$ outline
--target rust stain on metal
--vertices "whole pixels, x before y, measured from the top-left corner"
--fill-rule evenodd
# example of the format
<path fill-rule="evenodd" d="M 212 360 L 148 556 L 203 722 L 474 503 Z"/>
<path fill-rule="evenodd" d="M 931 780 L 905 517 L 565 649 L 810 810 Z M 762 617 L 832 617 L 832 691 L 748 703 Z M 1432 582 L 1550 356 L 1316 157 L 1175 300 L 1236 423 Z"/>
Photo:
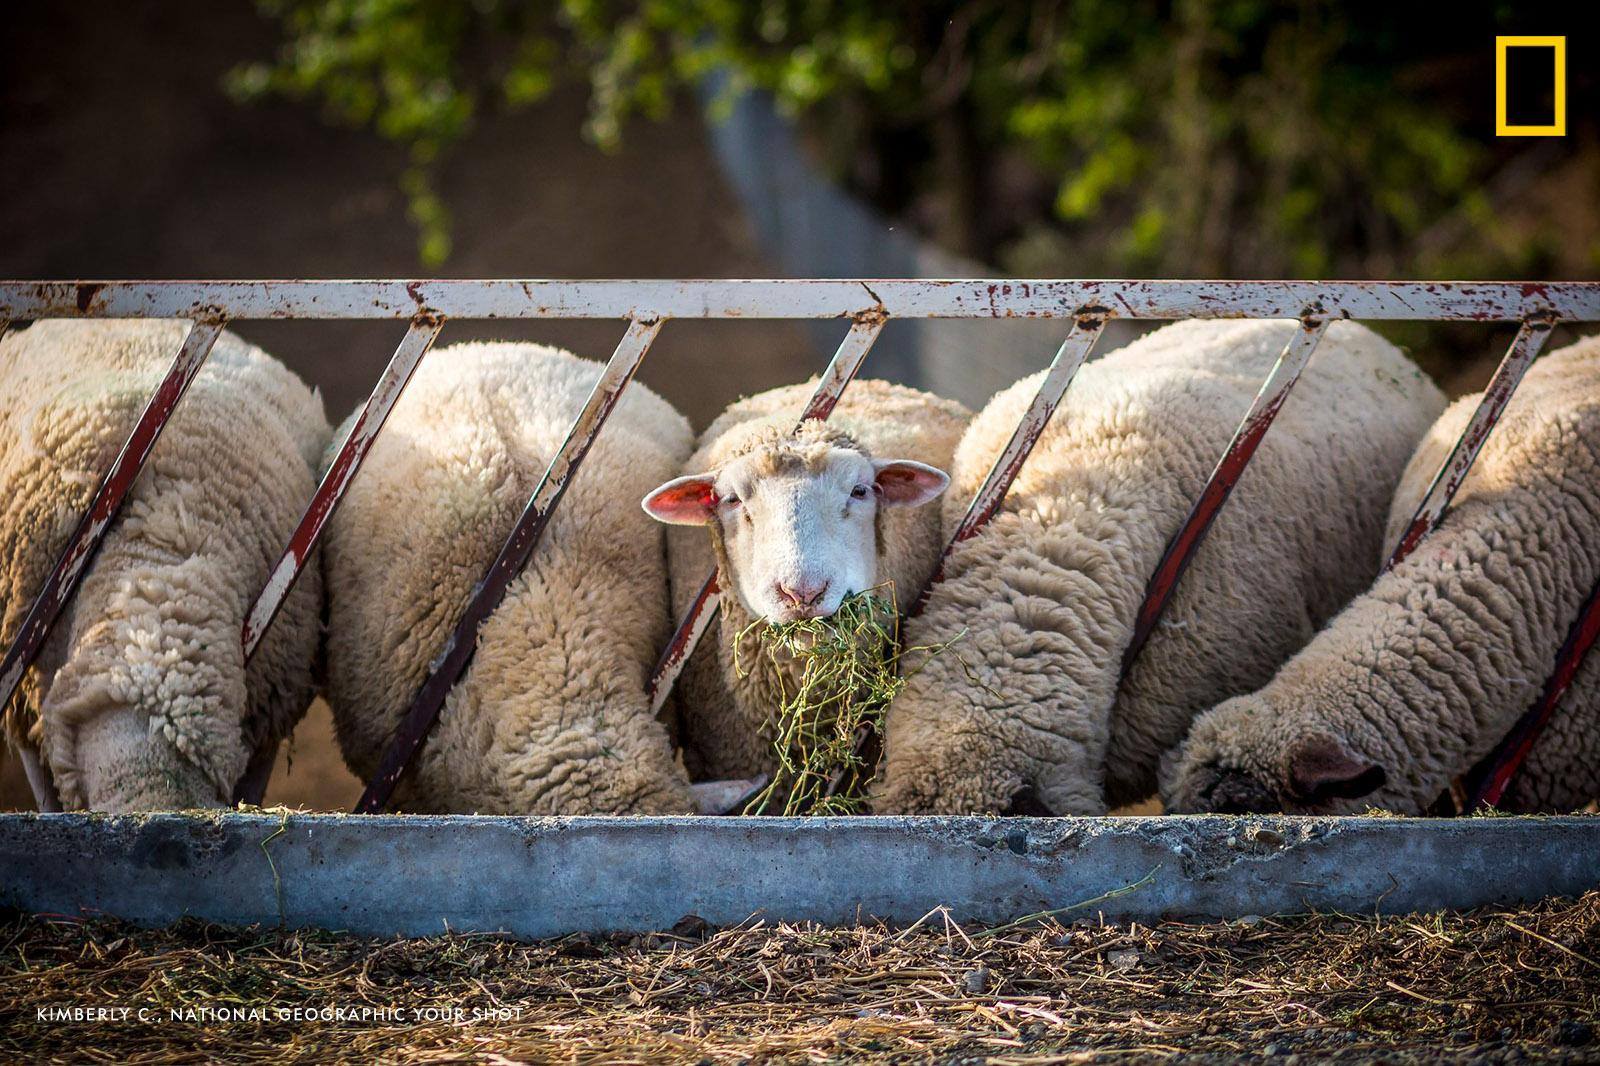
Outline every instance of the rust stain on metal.
<path fill-rule="evenodd" d="M 222 321 L 195 321 L 159 385 L 148 401 L 122 447 L 102 479 L 91 502 L 33 602 L 0 667 L 0 707 L 8 703 L 29 666 L 33 663 L 61 612 L 78 587 L 94 555 L 176 407 L 203 365 L 223 327 Z"/>
<path fill-rule="evenodd" d="M 88 313 L 93 305 L 95 297 L 102 290 L 103 285 L 96 283 L 81 283 L 75 286 L 75 303 L 80 313 Z"/>
<path fill-rule="evenodd" d="M 471 661 L 479 629 L 503 601 L 507 588 L 528 562 L 560 500 L 626 386 L 630 383 L 660 328 L 659 318 L 634 318 L 499 553 L 482 580 L 475 587 L 466 608 L 412 702 L 355 809 L 355 813 L 381 812 L 431 730 L 449 692 Z"/>
<path fill-rule="evenodd" d="M 1522 716 L 1505 739 L 1468 776 L 1468 812 L 1483 807 L 1497 806 L 1552 717 L 1560 701 L 1600 637 L 1600 582 L 1596 582 L 1558 651 L 1554 668 L 1535 704 Z"/>
<path fill-rule="evenodd" d="M 1167 546 L 1148 583 L 1121 666 L 1124 677 L 1147 642 L 1193 558 L 1271 426 L 1327 328 L 1327 322 L 1307 312 L 1298 331 L 1285 346 L 1181 527 Z"/>
<path fill-rule="evenodd" d="M 870 321 L 874 317 L 880 322 L 890 316 L 882 298 L 871 286 L 866 280 L 859 282 L 874 303 L 873 308 L 857 312 L 853 317 L 857 323 Z"/>
<path fill-rule="evenodd" d="M 1441 466 L 1384 568 L 1385 573 L 1401 563 L 1442 520 L 1454 495 L 1468 475 L 1478 453 L 1510 401 L 1528 368 L 1540 352 L 1556 321 L 1547 316 L 1524 321 L 1454 448 Z"/>

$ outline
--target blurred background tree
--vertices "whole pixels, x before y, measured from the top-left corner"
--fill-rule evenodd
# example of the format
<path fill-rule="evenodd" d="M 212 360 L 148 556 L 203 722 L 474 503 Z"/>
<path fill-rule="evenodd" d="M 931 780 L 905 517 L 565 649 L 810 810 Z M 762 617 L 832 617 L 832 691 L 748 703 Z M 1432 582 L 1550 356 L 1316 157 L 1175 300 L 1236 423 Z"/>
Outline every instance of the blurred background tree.
<path fill-rule="evenodd" d="M 736 93 L 763 89 L 799 124 L 824 168 L 841 184 L 950 250 L 1016 275 L 1312 276 L 1481 275 L 1558 276 L 1563 270 L 1600 268 L 1600 248 L 1564 249 L 1560 213 L 1509 218 L 1503 208 L 1565 156 L 1593 147 L 1595 111 L 1570 106 L 1574 135 L 1565 139 L 1495 140 L 1488 105 L 1493 84 L 1491 32 L 1512 32 L 1529 19 L 1526 7 L 1477 2 L 1453 6 L 1311 0 L 928 0 L 896 4 L 842 0 L 256 0 L 287 36 L 276 61 L 236 68 L 228 88 L 241 101 L 274 94 L 318 102 L 334 121 L 373 129 L 408 148 L 410 164 L 402 177 L 426 264 L 449 256 L 449 214 L 430 181 L 434 164 L 487 110 L 533 106 L 567 80 L 586 82 L 591 106 L 585 134 L 601 148 L 615 147 L 632 118 L 659 118 L 695 91 L 714 114 Z M 1592 70 L 1578 47 L 1569 66 L 1576 100 L 1592 91 Z"/>

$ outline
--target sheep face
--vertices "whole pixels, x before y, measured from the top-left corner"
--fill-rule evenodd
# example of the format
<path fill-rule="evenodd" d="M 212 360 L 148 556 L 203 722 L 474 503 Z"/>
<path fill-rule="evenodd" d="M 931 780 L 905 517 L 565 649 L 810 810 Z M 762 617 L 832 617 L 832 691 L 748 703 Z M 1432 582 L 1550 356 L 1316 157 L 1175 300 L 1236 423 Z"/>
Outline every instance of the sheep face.
<path fill-rule="evenodd" d="M 1388 777 L 1382 766 L 1358 753 L 1349 743 L 1329 732 L 1292 729 L 1293 716 L 1276 712 L 1259 694 L 1227 701 L 1196 721 L 1187 740 L 1164 758 L 1162 794 L 1168 811 L 1179 813 L 1338 813 L 1385 787 Z"/>
<path fill-rule="evenodd" d="M 642 503 L 647 513 L 665 523 L 709 526 L 719 546 L 724 576 L 753 616 L 775 623 L 832 615 L 848 595 L 873 588 L 878 578 L 877 515 L 881 507 L 918 506 L 937 497 L 949 482 L 946 473 L 911 460 L 873 460 L 846 435 L 809 421 L 792 435 L 765 434 L 714 472 L 678 478 L 652 491 Z"/>

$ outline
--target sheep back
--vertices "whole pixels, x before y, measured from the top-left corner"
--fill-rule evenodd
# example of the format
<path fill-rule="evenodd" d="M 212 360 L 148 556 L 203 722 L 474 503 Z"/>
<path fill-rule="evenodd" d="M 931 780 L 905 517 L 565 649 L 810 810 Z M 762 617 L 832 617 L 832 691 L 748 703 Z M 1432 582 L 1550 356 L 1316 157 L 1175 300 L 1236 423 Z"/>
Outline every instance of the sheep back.
<path fill-rule="evenodd" d="M 1459 776 L 1490 751 L 1538 698 L 1569 628 L 1600 575 L 1600 337 L 1591 337 L 1536 361 L 1513 396 L 1441 522 L 1398 567 L 1378 578 L 1260 691 L 1222 704 L 1198 719 L 1184 745 L 1169 760 L 1162 791 L 1177 809 L 1200 805 L 1203 779 L 1220 767 L 1243 771 L 1293 803 L 1296 754 L 1313 737 L 1331 737 L 1352 756 L 1382 768 L 1386 784 L 1373 793 L 1319 807 L 1336 811 L 1375 807 L 1420 814 Z M 1589 655 L 1502 803 L 1510 811 L 1572 810 L 1600 795 L 1600 655 Z M 1386 546 L 1395 545 L 1480 400 L 1476 395 L 1457 400 L 1430 429 L 1406 468 L 1389 516 Z"/>
<path fill-rule="evenodd" d="M 312 567 L 293 593 L 246 671 L 239 640 L 244 614 L 262 587 L 314 487 L 314 467 L 330 433 L 319 396 L 267 354 L 224 331 L 155 446 L 75 595 L 9 709 L 7 730 L 40 745 L 65 806 L 120 810 L 227 804 L 251 752 L 284 737 L 303 713 L 314 692 L 313 666 L 320 637 L 321 579 Z M 9 642 L 132 426 L 184 340 L 188 323 L 157 320 L 43 320 L 0 341 L 0 572 L 0 631 Z"/>
<path fill-rule="evenodd" d="M 647 672 L 668 628 L 664 550 L 661 529 L 639 510 L 638 499 L 677 472 L 692 443 L 688 423 L 662 399 L 637 382 L 626 389 L 557 507 L 532 558 L 480 631 L 474 660 L 447 699 L 439 719 L 394 799 L 409 810 L 498 813 L 683 813 L 691 810 L 686 781 L 642 695 Z M 392 413 L 328 532 L 325 560 L 329 591 L 328 688 L 341 747 L 354 773 L 369 777 L 410 703 L 602 372 L 600 364 L 536 344 L 472 343 L 437 349 L 426 357 Z"/>
<path fill-rule="evenodd" d="M 1223 697 L 1257 686 L 1375 573 L 1385 507 L 1415 442 L 1443 406 L 1442 396 L 1398 349 L 1354 323 L 1333 323 L 1169 602 L 1161 623 L 1124 681 L 1118 675 L 1147 582 L 1296 325 L 1286 322 L 1187 321 L 1165 327 L 1082 367 L 988 528 L 959 547 L 921 618 L 908 626 L 909 645 L 961 642 L 914 675 L 888 715 L 885 769 L 874 800 L 878 810 L 942 812 L 1019 810 L 1090 815 L 1153 792 L 1160 755 L 1182 736 L 1191 717 Z M 1040 382 L 1037 374 L 1001 393 L 976 417 L 958 449 L 945 514 L 948 530 L 1001 451 Z"/>

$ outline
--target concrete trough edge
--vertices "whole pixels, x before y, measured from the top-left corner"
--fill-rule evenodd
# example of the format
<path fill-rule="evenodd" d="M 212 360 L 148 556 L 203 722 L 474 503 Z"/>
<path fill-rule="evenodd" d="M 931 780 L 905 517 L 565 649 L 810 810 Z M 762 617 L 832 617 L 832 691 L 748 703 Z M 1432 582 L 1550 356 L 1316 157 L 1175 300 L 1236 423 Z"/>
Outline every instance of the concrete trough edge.
<path fill-rule="evenodd" d="M 164 925 L 186 916 L 222 923 L 317 927 L 375 936 L 494 931 L 532 939 L 569 933 L 660 930 L 693 913 L 716 925 L 733 925 L 750 917 L 846 924 L 865 918 L 906 924 L 943 905 L 956 920 L 992 924 L 1079 904 L 1065 918 L 1103 913 L 1109 918 L 1230 917 L 1313 911 L 1406 912 L 1523 903 L 1600 888 L 1600 817 L 1435 819 L 1278 817 L 1008 818 L 861 817 L 849 819 L 351 816 L 267 813 L 204 815 L 0 814 L 0 908 L 77 917 L 114 916 L 145 925 Z"/>

